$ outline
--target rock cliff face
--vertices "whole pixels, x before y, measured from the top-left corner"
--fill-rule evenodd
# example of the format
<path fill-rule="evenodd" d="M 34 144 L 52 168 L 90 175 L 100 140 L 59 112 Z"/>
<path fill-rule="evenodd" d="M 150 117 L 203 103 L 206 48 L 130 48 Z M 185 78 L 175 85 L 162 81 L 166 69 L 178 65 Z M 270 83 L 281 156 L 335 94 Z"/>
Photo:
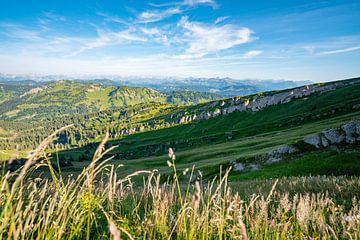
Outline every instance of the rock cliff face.
<path fill-rule="evenodd" d="M 217 102 L 210 103 L 199 109 L 199 111 L 195 113 L 196 112 L 185 113 L 179 116 L 175 116 L 173 117 L 180 119 L 176 122 L 179 124 L 187 123 L 196 120 L 204 120 L 221 115 L 226 115 L 236 111 L 258 111 L 266 107 L 289 102 L 294 99 L 299 98 L 303 98 L 315 93 L 335 90 L 335 89 L 340 86 L 344 83 L 335 83 L 333 84 L 324 85 L 316 84 L 318 85 L 305 86 L 277 93 L 270 95 L 260 95 L 250 96 L 249 98 L 235 97 Z"/>
<path fill-rule="evenodd" d="M 360 141 L 360 117 L 342 125 L 338 128 L 328 129 L 323 130 L 321 133 L 309 135 L 303 138 L 303 142 L 312 146 L 318 149 L 327 147 L 331 146 L 353 144 Z M 252 171 L 260 169 L 264 166 L 275 163 L 281 161 L 285 157 L 294 154 L 303 154 L 295 145 L 283 145 L 277 148 L 266 154 L 256 157 L 257 162 L 253 163 L 232 161 L 231 163 L 233 170 L 241 172 L 246 171 Z"/>
<path fill-rule="evenodd" d="M 360 118 L 351 121 L 345 124 L 338 128 L 328 129 L 323 130 L 321 133 L 307 136 L 303 139 L 304 142 L 317 148 L 321 148 L 326 147 L 333 145 L 346 144 L 351 144 L 360 141 Z"/>

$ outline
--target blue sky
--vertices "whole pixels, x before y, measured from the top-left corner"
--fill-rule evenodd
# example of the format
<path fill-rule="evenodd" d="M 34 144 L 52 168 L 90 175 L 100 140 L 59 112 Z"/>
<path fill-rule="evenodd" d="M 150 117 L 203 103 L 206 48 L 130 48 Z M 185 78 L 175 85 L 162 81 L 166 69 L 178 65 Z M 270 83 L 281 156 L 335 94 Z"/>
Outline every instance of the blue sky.
<path fill-rule="evenodd" d="M 80 75 L 87 74 L 135 76 L 216 77 L 229 77 L 241 79 L 283 79 L 325 81 L 360 76 L 360 2 L 343 0 L 323 1 L 295 1 L 186 0 L 163 1 L 119 0 L 60 0 L 2 0 L 0 4 L 0 72 L 12 74 L 61 74 Z"/>

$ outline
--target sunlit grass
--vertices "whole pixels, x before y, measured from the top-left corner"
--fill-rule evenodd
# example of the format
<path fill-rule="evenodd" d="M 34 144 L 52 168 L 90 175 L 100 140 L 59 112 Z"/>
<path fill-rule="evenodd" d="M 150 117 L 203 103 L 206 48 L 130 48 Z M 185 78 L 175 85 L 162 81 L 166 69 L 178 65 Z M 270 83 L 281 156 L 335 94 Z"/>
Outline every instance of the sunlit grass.
<path fill-rule="evenodd" d="M 193 168 L 183 173 L 177 171 L 175 152 L 169 151 L 168 167 L 174 171 L 167 181 L 162 181 L 159 173 L 155 171 L 139 171 L 120 178 L 121 166 L 115 168 L 105 156 L 112 148 L 105 149 L 106 139 L 99 145 L 89 166 L 83 169 L 82 173 L 75 178 L 64 179 L 61 174 L 55 171 L 45 151 L 56 133 L 46 139 L 38 148 L 35 155 L 17 172 L 13 173 L 8 172 L 3 174 L 0 181 L 1 190 L 0 201 L 0 239 L 183 239 L 360 239 L 360 178 L 332 177 L 318 177 L 284 178 L 271 180 L 229 183 L 228 178 L 229 171 L 222 171 L 214 180 L 206 180 Z M 50 170 L 51 178 L 31 178 L 34 169 L 46 165 Z M 133 178 L 143 175 L 143 184 L 135 183 Z"/>

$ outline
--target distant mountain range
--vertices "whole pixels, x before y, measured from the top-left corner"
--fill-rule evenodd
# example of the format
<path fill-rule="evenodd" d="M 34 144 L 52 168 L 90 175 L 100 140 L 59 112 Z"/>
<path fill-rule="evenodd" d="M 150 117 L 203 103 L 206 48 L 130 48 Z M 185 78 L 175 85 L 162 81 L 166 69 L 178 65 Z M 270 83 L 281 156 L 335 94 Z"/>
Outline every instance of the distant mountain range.
<path fill-rule="evenodd" d="M 172 80 L 170 79 L 160 80 L 157 82 L 145 81 L 138 83 L 139 85 L 156 89 L 162 91 L 177 91 L 181 90 L 185 91 L 189 91 L 206 92 L 215 93 L 225 97 L 228 97 L 253 94 L 260 92 L 278 90 L 292 88 L 304 85 L 311 84 L 311 81 L 301 81 L 279 80 L 237 80 L 229 78 L 190 78 L 179 81 Z"/>
<path fill-rule="evenodd" d="M 116 76 L 107 76 L 106 78 L 94 76 L 78 77 L 74 77 L 62 75 L 10 75 L 0 74 L 0 83 L 23 85 L 30 85 L 32 86 L 41 85 L 50 81 L 65 79 L 81 82 L 86 82 L 100 84 L 108 86 L 120 86 L 143 87 L 152 88 L 162 92 L 183 91 L 204 92 L 215 93 L 221 96 L 226 97 L 253 94 L 259 92 L 278 90 L 292 88 L 304 85 L 311 84 L 312 82 L 308 80 L 304 81 L 282 80 L 239 80 L 228 78 L 188 78 L 184 79 L 170 78 L 122 77 Z"/>

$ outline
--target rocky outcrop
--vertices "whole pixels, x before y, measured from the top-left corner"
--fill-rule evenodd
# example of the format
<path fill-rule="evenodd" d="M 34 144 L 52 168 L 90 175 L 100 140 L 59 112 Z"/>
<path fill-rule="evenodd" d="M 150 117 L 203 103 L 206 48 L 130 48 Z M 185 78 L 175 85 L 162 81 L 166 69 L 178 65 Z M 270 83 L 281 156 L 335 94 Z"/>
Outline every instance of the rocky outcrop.
<path fill-rule="evenodd" d="M 360 109 L 360 104 L 355 104 L 354 106 L 353 104 L 353 109 L 358 110 L 356 109 Z"/>
<path fill-rule="evenodd" d="M 25 96 L 37 93 L 42 91 L 44 89 L 40 87 L 36 87 L 34 88 L 33 88 L 27 92 L 26 92 L 19 97 L 21 98 Z"/>
<path fill-rule="evenodd" d="M 313 134 L 315 135 L 311 135 L 304 137 L 303 141 L 308 144 L 315 146 L 317 148 L 319 148 L 322 142 L 320 136 L 317 134 Z"/>
<path fill-rule="evenodd" d="M 265 154 L 260 156 L 256 158 L 258 160 L 255 162 L 244 162 L 240 163 L 236 161 L 232 161 L 231 164 L 233 168 L 234 171 L 253 171 L 261 169 L 263 165 L 269 165 L 280 161 L 286 156 L 292 154 L 297 153 L 299 150 L 293 146 L 289 145 L 283 145 Z"/>
<path fill-rule="evenodd" d="M 304 142 L 317 148 L 326 147 L 333 145 L 347 144 L 351 144 L 360 141 L 360 118 L 351 121 L 345 124 L 338 128 L 326 129 L 320 133 L 307 136 L 303 139 Z"/>
<path fill-rule="evenodd" d="M 323 138 L 328 142 L 326 143 L 331 145 L 334 144 L 339 144 L 343 142 L 345 138 L 344 134 L 337 129 L 327 129 L 323 131 L 322 132 L 322 140 Z"/>
<path fill-rule="evenodd" d="M 263 158 L 264 159 L 266 164 L 269 164 L 278 162 L 282 160 L 285 155 L 292 154 L 298 152 L 298 148 L 297 150 L 294 146 L 288 145 L 284 145 L 266 154 L 265 155 Z"/>
<path fill-rule="evenodd" d="M 334 90 L 343 83 L 335 83 L 333 84 L 323 85 L 319 84 L 315 85 L 301 87 L 285 91 L 280 92 L 270 95 L 250 96 L 251 99 L 247 98 L 235 97 L 228 99 L 220 101 L 213 102 L 208 104 L 204 106 L 192 113 L 183 113 L 183 115 L 178 116 L 178 124 L 188 123 L 195 120 L 205 120 L 221 115 L 226 115 L 232 113 L 236 111 L 258 111 L 266 107 L 275 105 L 280 104 L 287 103 L 294 99 L 307 97 L 314 93 L 323 92 Z M 192 117 L 197 114 L 198 115 L 196 118 Z"/>
<path fill-rule="evenodd" d="M 232 161 L 231 163 L 233 171 L 241 172 L 248 171 L 255 171 L 261 169 L 262 165 L 258 163 L 239 163 L 235 161 Z"/>
<path fill-rule="evenodd" d="M 326 129 L 321 132 L 322 133 L 309 135 L 304 137 L 302 141 L 307 144 L 317 148 L 322 148 L 344 144 L 353 144 L 360 141 L 360 117 L 340 126 L 339 128 Z M 281 161 L 285 157 L 290 155 L 293 158 L 298 155 L 304 153 L 298 149 L 299 147 L 298 143 L 291 145 L 283 145 L 263 155 L 255 157 L 255 161 L 249 162 L 242 162 L 232 161 L 231 164 L 234 171 L 244 172 L 245 171 L 252 171 L 257 170 L 261 168 L 266 165 L 272 164 Z"/>

